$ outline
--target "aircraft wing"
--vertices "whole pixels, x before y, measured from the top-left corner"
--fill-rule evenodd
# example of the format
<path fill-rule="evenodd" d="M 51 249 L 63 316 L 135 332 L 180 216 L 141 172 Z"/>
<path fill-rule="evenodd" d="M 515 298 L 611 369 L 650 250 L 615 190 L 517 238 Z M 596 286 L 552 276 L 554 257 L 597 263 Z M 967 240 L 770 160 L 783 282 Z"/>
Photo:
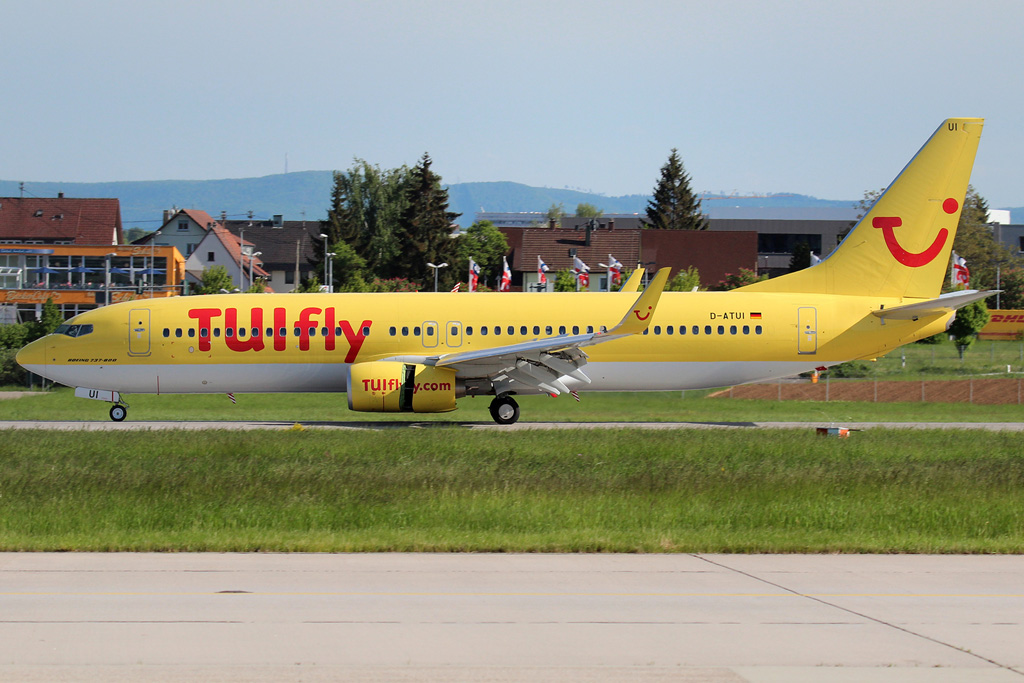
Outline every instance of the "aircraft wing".
<path fill-rule="evenodd" d="M 946 314 L 976 301 L 996 294 L 995 290 L 966 290 L 950 292 L 942 295 L 937 298 L 906 305 L 872 311 L 872 314 L 879 318 L 899 320 L 912 320 L 933 315 Z"/>
<path fill-rule="evenodd" d="M 611 329 L 582 335 L 563 335 L 485 349 L 417 358 L 401 357 L 393 360 L 412 360 L 429 365 L 454 368 L 465 378 L 489 378 L 497 394 L 517 391 L 516 384 L 525 385 L 554 395 L 569 391 L 560 378 L 568 376 L 587 384 L 591 381 L 580 369 L 587 364 L 587 356 L 583 348 L 643 332 L 648 326 L 668 278 L 670 268 L 662 268 L 656 275 L 650 284 L 625 313 L 621 321 Z"/>

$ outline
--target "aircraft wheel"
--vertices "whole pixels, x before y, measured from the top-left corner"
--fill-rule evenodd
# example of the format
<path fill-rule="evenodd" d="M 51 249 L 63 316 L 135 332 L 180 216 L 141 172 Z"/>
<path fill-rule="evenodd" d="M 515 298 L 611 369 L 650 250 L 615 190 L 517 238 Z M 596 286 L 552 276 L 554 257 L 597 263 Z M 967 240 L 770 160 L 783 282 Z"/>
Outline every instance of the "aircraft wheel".
<path fill-rule="evenodd" d="M 511 396 L 506 395 L 497 397 L 490 404 L 490 413 L 495 422 L 502 425 L 513 424 L 519 419 L 520 411 L 518 404 Z"/>
<path fill-rule="evenodd" d="M 117 404 L 110 409 L 110 417 L 112 421 L 119 422 L 124 421 L 127 415 L 127 407 L 123 405 Z"/>

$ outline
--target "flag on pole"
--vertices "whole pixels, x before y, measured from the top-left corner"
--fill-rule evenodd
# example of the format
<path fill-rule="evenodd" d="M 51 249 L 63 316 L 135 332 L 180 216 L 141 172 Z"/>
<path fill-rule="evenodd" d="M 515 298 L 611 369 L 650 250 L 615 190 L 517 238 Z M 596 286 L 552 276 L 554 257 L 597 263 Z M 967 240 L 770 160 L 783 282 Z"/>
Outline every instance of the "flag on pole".
<path fill-rule="evenodd" d="M 499 286 L 499 292 L 506 292 L 510 291 L 512 274 L 509 266 L 507 262 L 507 257 L 503 257 L 503 270 Z"/>
<path fill-rule="evenodd" d="M 477 291 L 480 271 L 479 265 L 470 257 L 469 264 L 469 270 L 467 292 L 473 292 Z"/>
<path fill-rule="evenodd" d="M 538 254 L 538 266 L 539 284 L 547 285 L 547 279 L 545 274 L 549 271 L 549 268 Z"/>
<path fill-rule="evenodd" d="M 461 283 L 462 282 L 458 282 L 452 287 L 451 292 L 451 293 L 455 293 L 460 291 Z"/>
<path fill-rule="evenodd" d="M 810 258 L 810 263 L 812 266 L 817 264 L 821 262 L 822 259 L 812 252 L 811 251 Z"/>
<path fill-rule="evenodd" d="M 970 278 L 969 270 L 966 265 L 966 260 L 954 251 L 952 255 L 951 284 L 953 286 L 962 285 L 969 286 Z"/>
<path fill-rule="evenodd" d="M 585 289 L 589 288 L 589 267 L 580 259 L 574 256 L 574 272 L 576 276 L 579 287 Z"/>
<path fill-rule="evenodd" d="M 618 286 L 621 281 L 622 264 L 613 256 L 609 253 L 609 262 L 607 266 L 608 270 L 608 287 L 610 291 L 613 286 Z"/>

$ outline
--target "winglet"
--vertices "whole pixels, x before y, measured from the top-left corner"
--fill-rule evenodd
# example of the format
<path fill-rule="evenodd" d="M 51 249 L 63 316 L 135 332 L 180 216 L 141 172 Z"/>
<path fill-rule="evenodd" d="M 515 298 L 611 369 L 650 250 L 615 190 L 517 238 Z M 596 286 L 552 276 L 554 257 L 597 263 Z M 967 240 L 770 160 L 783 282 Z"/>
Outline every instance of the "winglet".
<path fill-rule="evenodd" d="M 659 269 L 652 281 L 632 306 L 618 325 L 608 331 L 608 335 L 624 335 L 641 333 L 647 329 L 663 290 L 667 282 L 671 269 L 666 267 Z"/>
<path fill-rule="evenodd" d="M 631 273 L 629 277 L 619 290 L 621 292 L 635 292 L 639 291 L 640 285 L 646 269 L 639 267 Z"/>

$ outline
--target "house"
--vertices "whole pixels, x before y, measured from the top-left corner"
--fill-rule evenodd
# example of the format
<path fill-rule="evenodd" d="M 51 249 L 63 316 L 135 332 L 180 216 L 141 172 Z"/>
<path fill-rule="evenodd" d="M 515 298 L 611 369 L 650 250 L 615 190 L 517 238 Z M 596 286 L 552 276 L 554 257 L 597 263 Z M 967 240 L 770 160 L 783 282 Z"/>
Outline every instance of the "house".
<path fill-rule="evenodd" d="M 298 284 L 310 277 L 313 267 L 309 262 L 319 256 L 315 252 L 321 229 L 320 221 L 314 220 L 285 221 L 282 215 L 274 215 L 271 220 L 221 220 L 223 226 L 233 234 L 243 236 L 247 243 L 252 243 L 257 251 L 262 252 L 261 259 L 263 268 L 268 272 L 268 282 L 276 292 L 288 292 L 294 290 Z"/>
<path fill-rule="evenodd" d="M 159 229 L 135 241 L 134 244 L 141 245 L 155 244 L 162 246 L 174 246 L 186 258 L 194 252 L 209 230 L 216 222 L 209 213 L 200 210 L 175 208 L 163 212 L 163 221 Z"/>
<path fill-rule="evenodd" d="M 269 273 L 263 269 L 259 256 L 259 252 L 255 251 L 253 243 L 247 240 L 243 241 L 214 221 L 186 260 L 185 266 L 187 281 L 193 285 L 201 284 L 205 269 L 215 266 L 224 266 L 232 279 L 233 287 L 241 291 L 248 290 L 257 279 L 268 280 Z"/>

